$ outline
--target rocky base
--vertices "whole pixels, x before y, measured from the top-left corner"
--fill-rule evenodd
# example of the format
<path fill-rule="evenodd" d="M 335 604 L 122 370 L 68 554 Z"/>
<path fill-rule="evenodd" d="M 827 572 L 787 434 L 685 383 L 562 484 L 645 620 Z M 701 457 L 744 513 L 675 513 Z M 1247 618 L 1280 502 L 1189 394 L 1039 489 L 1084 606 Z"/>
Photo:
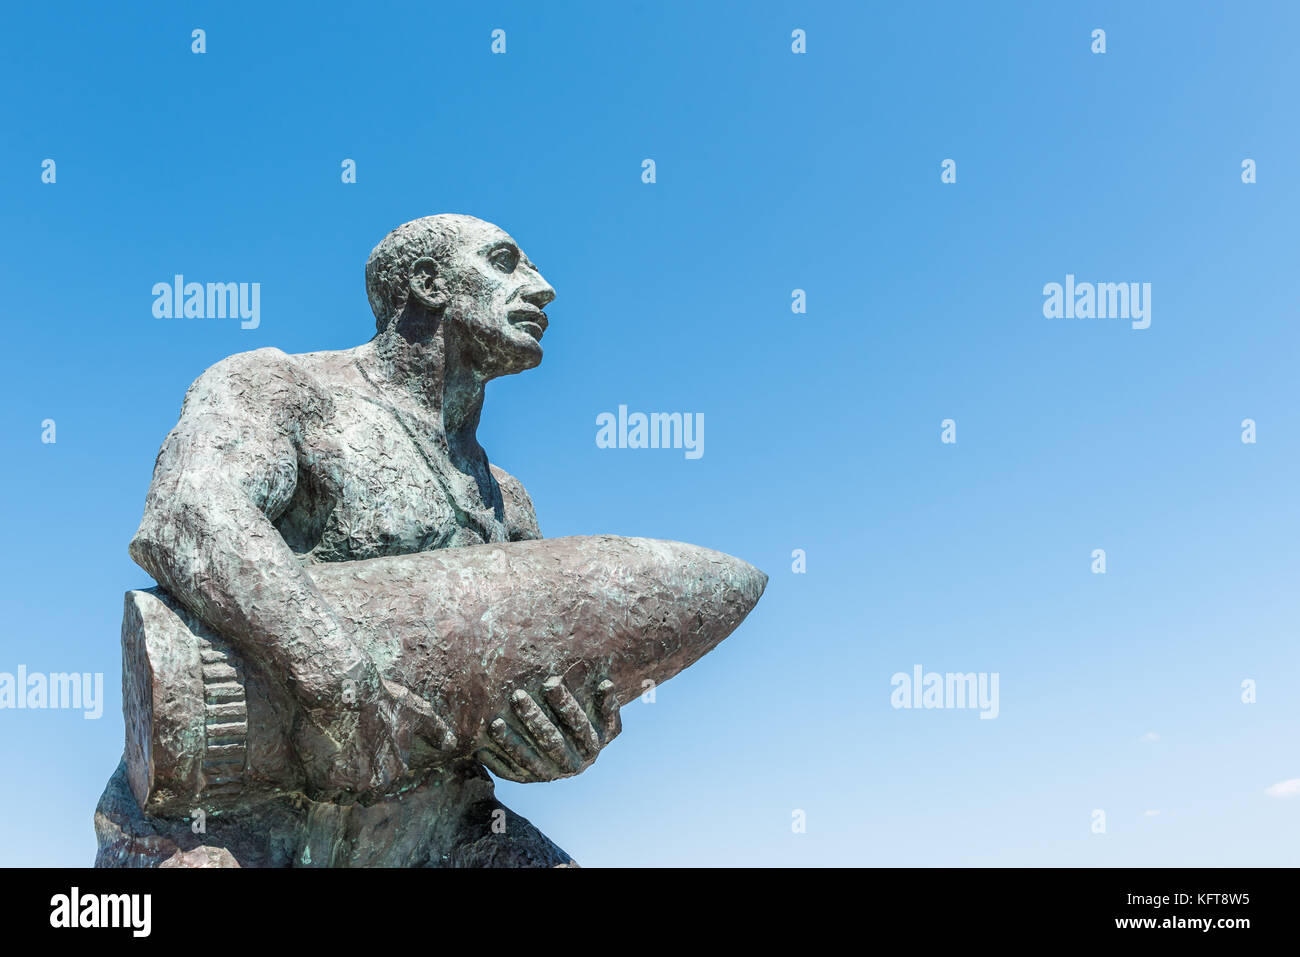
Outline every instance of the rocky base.
<path fill-rule="evenodd" d="M 345 805 L 314 801 L 298 791 L 243 797 L 229 807 L 195 808 L 196 819 L 144 815 L 131 791 L 124 761 L 109 781 L 94 815 L 98 844 L 95 867 L 541 867 L 577 866 L 569 856 L 526 820 L 496 801 L 493 783 L 481 766 L 471 763 L 452 769 L 438 769 L 414 788 L 374 802 Z"/>

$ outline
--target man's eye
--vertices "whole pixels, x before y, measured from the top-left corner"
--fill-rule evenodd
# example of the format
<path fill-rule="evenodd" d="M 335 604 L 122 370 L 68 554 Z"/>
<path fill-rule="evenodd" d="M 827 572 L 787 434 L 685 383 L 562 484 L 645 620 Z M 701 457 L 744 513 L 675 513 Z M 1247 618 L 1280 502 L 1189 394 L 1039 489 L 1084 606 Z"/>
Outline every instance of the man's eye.
<path fill-rule="evenodd" d="M 517 257 L 512 250 L 503 248 L 494 252 L 491 257 L 491 263 L 504 272 L 510 273 L 515 269 L 517 262 Z"/>

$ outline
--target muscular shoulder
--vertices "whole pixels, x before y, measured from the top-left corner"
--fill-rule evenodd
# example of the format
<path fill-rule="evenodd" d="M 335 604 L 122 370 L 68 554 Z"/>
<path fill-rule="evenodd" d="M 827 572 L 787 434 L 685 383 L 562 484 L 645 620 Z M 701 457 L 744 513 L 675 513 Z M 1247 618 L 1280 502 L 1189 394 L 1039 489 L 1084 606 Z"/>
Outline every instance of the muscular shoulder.
<path fill-rule="evenodd" d="M 239 487 L 270 516 L 283 508 L 294 488 L 297 460 L 296 451 L 308 410 L 319 405 L 319 390 L 294 358 L 273 347 L 234 355 L 217 362 L 198 377 L 186 393 L 179 420 L 164 441 L 156 462 L 149 495 L 150 507 L 164 507 L 181 486 L 216 478 Z"/>
<path fill-rule="evenodd" d="M 283 423 L 288 419 L 297 420 L 326 401 L 327 392 L 321 386 L 306 357 L 287 354 L 276 348 L 269 347 L 230 356 L 214 364 L 197 378 L 186 393 L 183 411 L 190 414 L 208 414 L 255 415 L 264 421 Z"/>
<path fill-rule="evenodd" d="M 504 505 L 506 522 L 511 540 L 538 539 L 542 537 L 539 528 L 533 504 L 530 497 L 520 481 L 493 463 L 489 468 L 500 489 Z"/>

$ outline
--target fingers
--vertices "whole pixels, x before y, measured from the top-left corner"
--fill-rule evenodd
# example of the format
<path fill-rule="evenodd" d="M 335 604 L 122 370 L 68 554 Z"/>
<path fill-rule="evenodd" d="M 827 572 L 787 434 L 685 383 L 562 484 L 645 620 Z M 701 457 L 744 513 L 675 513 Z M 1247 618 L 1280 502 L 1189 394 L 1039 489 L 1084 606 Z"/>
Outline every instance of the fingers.
<path fill-rule="evenodd" d="M 606 744 L 621 732 L 621 719 L 619 713 L 619 703 L 613 682 L 607 679 L 601 682 L 596 691 L 597 708 L 602 728 L 602 745 Z"/>
<path fill-rule="evenodd" d="M 506 758 L 538 780 L 548 780 L 556 776 L 553 768 L 548 768 L 539 755 L 501 718 L 497 718 L 489 726 L 489 734 L 493 741 Z"/>
<path fill-rule="evenodd" d="M 448 725 L 435 713 L 431 712 L 422 716 L 418 731 L 431 745 L 443 752 L 452 752 L 458 747 L 458 738 Z"/>
<path fill-rule="evenodd" d="M 481 748 L 475 757 L 498 777 L 521 782 L 551 780 L 575 774 L 592 762 L 603 747 L 621 732 L 618 697 L 612 681 L 604 680 L 597 687 L 594 696 L 595 719 L 591 718 L 559 677 L 551 677 L 542 684 L 542 696 L 558 720 L 558 726 L 542 705 L 523 689 L 518 689 L 511 695 L 511 708 L 525 730 L 519 732 L 499 716 L 487 727 L 492 746 Z"/>
<path fill-rule="evenodd" d="M 526 771 L 521 769 L 505 758 L 489 749 L 483 748 L 478 751 L 475 756 L 478 761 L 484 765 L 497 777 L 521 783 L 532 783 L 538 779 Z"/>
<path fill-rule="evenodd" d="M 457 736 L 426 700 L 398 683 L 383 679 L 384 686 L 396 702 L 416 714 L 414 731 L 438 750 L 446 752 L 454 750 L 458 743 Z"/>
<path fill-rule="evenodd" d="M 541 751 L 560 768 L 575 772 L 578 768 L 566 744 L 564 737 L 530 694 L 521 689 L 515 691 L 512 697 L 512 707 Z"/>
<path fill-rule="evenodd" d="M 571 734 L 573 740 L 586 758 L 592 758 L 598 753 L 601 743 L 596 731 L 584 710 L 559 677 L 550 677 L 543 685 L 543 694 L 548 703 Z"/>

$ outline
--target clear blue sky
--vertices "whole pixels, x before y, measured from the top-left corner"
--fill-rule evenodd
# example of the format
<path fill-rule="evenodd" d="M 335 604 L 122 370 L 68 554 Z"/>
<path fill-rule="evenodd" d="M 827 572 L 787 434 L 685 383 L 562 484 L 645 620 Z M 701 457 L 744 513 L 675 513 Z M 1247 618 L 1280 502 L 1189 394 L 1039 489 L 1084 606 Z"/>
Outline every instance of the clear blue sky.
<path fill-rule="evenodd" d="M 295 352 L 355 346 L 372 333 L 362 268 L 371 247 L 395 224 L 434 212 L 469 212 L 510 230 L 558 291 L 540 369 L 490 385 L 480 437 L 492 458 L 525 481 L 547 536 L 604 532 L 686 540 L 745 557 L 772 575 L 766 597 L 736 635 L 645 703 L 624 708 L 625 733 L 585 775 L 555 784 L 499 787 L 500 797 L 586 864 L 1275 865 L 1300 863 L 1300 800 L 1266 796 L 1265 788 L 1300 776 L 1297 327 L 1299 8 L 1290 3 L 919 4 L 370 4 L 24 4 L 9 8 L 0 42 L 0 265 L 8 347 L 0 356 L 3 525 L 0 670 L 104 672 L 109 698 L 98 722 L 71 712 L 0 711 L 0 864 L 85 864 L 93 859 L 92 809 L 121 752 L 119 624 L 123 591 L 150 583 L 127 555 L 157 450 L 192 379 L 223 356 L 268 345 Z M 999 674 L 1000 716 L 890 708 L 890 676 L 914 667 Z M 153 318 L 151 286 L 178 273 L 199 281 L 261 282 L 261 324 Z M 705 455 L 596 448 L 595 416 L 618 408 L 704 413 Z M 1152 283 L 1152 324 L 1044 318 L 1042 287 L 1069 274 L 1084 280 Z M 792 289 L 807 290 L 808 314 L 791 314 Z M 192 29 L 206 29 L 207 54 L 190 53 Z M 506 29 L 507 54 L 490 53 L 492 29 Z M 807 30 L 807 54 L 790 52 L 792 29 Z M 1107 834 L 1090 833 L 1092 809 L 1107 811 Z M 957 420 L 957 444 L 939 442 L 944 418 Z M 357 161 L 357 184 L 339 182 L 344 158 Z M 1257 161 L 1258 183 L 1241 183 L 1242 159 Z M 1090 53 L 1092 29 L 1106 30 L 1107 53 Z M 1240 702 L 1242 680 L 1257 681 L 1257 704 Z M 1258 442 L 1241 443 L 1242 419 L 1256 420 Z M 1106 549 L 1107 574 L 1091 573 L 1093 549 Z M 944 159 L 957 161 L 957 183 L 939 182 Z M 791 833 L 792 810 L 807 812 L 807 834 Z M 807 574 L 790 571 L 795 548 L 807 550 Z M 657 183 L 640 181 L 644 158 L 657 161 Z M 40 442 L 45 418 L 57 421 L 57 443 Z M 41 183 L 43 159 L 56 160 L 57 182 Z"/>

